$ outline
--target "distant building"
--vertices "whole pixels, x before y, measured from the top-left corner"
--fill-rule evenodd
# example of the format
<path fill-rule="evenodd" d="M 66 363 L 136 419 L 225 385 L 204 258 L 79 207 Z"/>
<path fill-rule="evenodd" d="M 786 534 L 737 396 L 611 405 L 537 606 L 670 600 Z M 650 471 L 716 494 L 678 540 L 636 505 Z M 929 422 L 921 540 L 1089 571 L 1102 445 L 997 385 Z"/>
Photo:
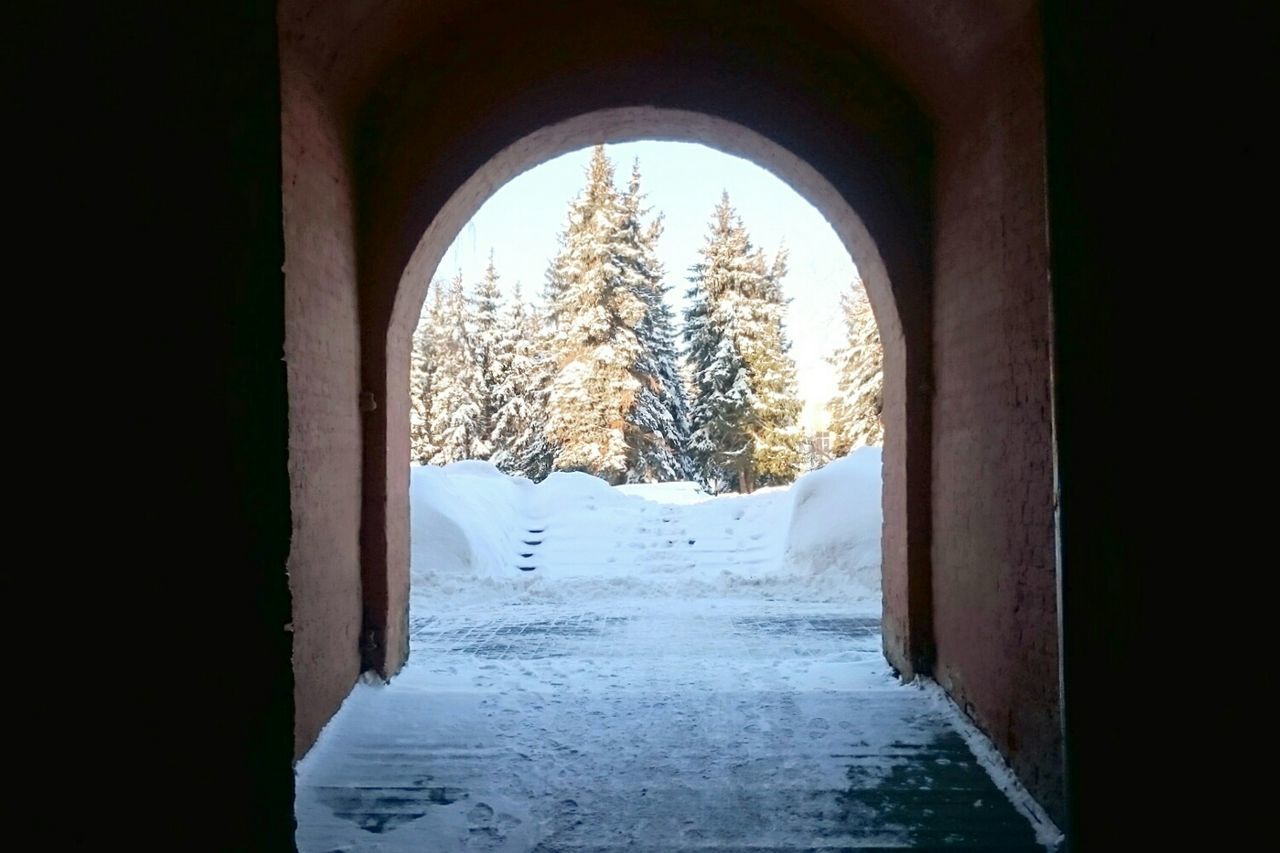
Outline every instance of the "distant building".
<path fill-rule="evenodd" d="M 805 459 L 807 470 L 814 470 L 820 468 L 832 460 L 831 448 L 832 438 L 829 432 L 825 430 L 820 430 L 806 435 L 804 445 Z"/>

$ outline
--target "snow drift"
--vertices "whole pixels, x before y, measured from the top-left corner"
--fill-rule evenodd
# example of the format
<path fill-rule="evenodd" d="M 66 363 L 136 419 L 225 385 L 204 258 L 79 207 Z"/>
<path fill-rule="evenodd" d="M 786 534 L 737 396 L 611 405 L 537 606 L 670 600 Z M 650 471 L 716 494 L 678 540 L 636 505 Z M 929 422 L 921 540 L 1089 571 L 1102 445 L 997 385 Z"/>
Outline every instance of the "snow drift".
<path fill-rule="evenodd" d="M 526 479 L 509 477 L 487 462 L 464 461 L 445 466 L 422 466 L 411 469 L 410 492 L 411 514 L 411 570 L 413 583 L 436 574 L 459 577 L 497 577 L 510 561 L 509 556 L 514 550 L 518 531 L 512 521 L 524 515 L 532 483 Z"/>
<path fill-rule="evenodd" d="M 797 572 L 812 577 L 816 582 L 837 586 L 851 584 L 868 593 L 880 593 L 882 513 L 881 448 L 864 447 L 801 478 L 791 489 L 792 501 L 785 559 Z"/>
<path fill-rule="evenodd" d="M 465 462 L 411 469 L 412 570 L 414 595 L 460 594 L 529 597 L 707 595 L 726 593 L 812 600 L 836 600 L 879 608 L 880 526 L 880 450 L 869 447 L 800 478 L 792 487 L 763 489 L 754 494 L 710 497 L 689 482 L 611 487 L 599 479 L 582 473 L 555 473 L 540 483 L 505 475 L 486 462 Z"/>

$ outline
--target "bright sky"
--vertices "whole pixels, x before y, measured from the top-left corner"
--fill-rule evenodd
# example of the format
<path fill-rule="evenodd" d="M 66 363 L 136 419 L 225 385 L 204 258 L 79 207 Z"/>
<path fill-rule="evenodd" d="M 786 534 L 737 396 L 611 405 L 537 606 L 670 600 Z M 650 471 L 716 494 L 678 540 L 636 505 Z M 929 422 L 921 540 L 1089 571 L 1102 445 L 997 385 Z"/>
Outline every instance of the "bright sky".
<path fill-rule="evenodd" d="M 797 365 L 800 394 L 805 403 L 803 422 L 808 430 L 825 424 L 824 406 L 836 391 L 834 369 L 823 360 L 840 344 L 843 331 L 839 308 L 840 294 L 857 275 L 853 261 L 822 214 L 781 180 L 752 163 L 697 144 L 649 141 L 606 146 L 606 153 L 615 165 L 618 189 L 624 189 L 634 158 L 640 158 L 641 186 L 652 213 L 662 211 L 666 226 L 658 247 L 677 318 L 681 318 L 689 268 L 696 261 L 722 190 L 727 190 L 755 246 L 763 248 L 771 259 L 780 244 L 789 248 L 789 271 L 782 284 L 789 300 L 787 331 Z M 557 236 L 564 226 L 569 203 L 584 187 L 590 147 L 558 157 L 527 171 L 499 189 L 464 227 L 443 258 L 435 278 L 449 278 L 460 270 L 469 285 L 479 280 L 492 248 L 503 288 L 508 292 L 518 280 L 527 301 L 540 296 L 548 263 L 557 250 Z"/>

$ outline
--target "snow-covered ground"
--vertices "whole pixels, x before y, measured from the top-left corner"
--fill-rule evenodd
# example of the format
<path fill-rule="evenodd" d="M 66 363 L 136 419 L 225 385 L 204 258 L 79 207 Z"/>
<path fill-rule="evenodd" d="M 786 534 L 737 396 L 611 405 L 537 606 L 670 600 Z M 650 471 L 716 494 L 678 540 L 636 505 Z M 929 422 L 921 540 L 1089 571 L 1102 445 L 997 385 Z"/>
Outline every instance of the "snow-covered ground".
<path fill-rule="evenodd" d="M 785 487 L 745 496 L 709 497 L 688 483 L 611 487 L 585 474 L 557 474 L 536 485 L 475 462 L 413 470 L 411 658 L 390 685 L 359 684 L 298 768 L 298 847 L 304 851 L 663 851 L 743 849 L 804 850 L 866 846 L 988 846 L 1050 844 L 1057 831 L 937 688 L 899 683 L 882 657 L 880 633 L 880 452 L 865 448 Z"/>
<path fill-rule="evenodd" d="M 752 495 L 707 496 L 690 482 L 614 487 L 583 473 L 555 473 L 540 483 L 505 476 L 484 462 L 464 462 L 442 467 L 414 467 L 411 480 L 413 593 L 416 608 L 436 606 L 442 596 L 495 600 L 581 600 L 603 596 L 649 597 L 743 595 L 811 601 L 833 601 L 864 613 L 880 611 L 880 450 L 867 447 L 801 478 L 792 488 L 766 488 Z"/>

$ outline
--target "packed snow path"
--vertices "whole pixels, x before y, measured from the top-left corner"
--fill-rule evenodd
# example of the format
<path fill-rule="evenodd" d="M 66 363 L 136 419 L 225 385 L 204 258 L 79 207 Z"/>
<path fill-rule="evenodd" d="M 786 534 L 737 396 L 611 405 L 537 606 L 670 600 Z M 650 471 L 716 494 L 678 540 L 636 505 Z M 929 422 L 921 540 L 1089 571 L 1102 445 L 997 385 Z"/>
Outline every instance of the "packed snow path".
<path fill-rule="evenodd" d="M 519 546 L 512 560 L 517 569 L 528 572 L 544 569 L 556 578 L 600 578 L 602 558 L 607 573 L 614 566 L 614 580 L 632 581 L 673 574 L 683 578 L 695 573 L 750 572 L 753 568 L 782 561 L 777 541 L 764 542 L 767 533 L 745 517 L 749 504 L 724 514 L 717 526 L 702 518 L 688 518 L 698 512 L 685 507 L 640 501 L 625 505 L 628 512 L 610 502 L 603 510 L 595 495 L 570 496 L 551 515 L 531 516 L 518 537 Z"/>
<path fill-rule="evenodd" d="M 806 851 L 904 846 L 1039 849 L 1028 809 L 1015 807 L 974 754 L 972 733 L 937 691 L 899 683 L 882 658 L 877 602 L 804 599 L 805 586 L 750 582 L 775 573 L 788 514 L 775 495 L 680 505 L 570 491 L 515 517 L 503 516 L 511 549 L 483 584 L 415 587 L 409 665 L 387 686 L 359 685 L 297 770 L 298 847 L 303 851 L 663 851 Z M 727 574 L 740 580 L 728 588 L 686 583 L 691 574 L 707 580 Z"/>

